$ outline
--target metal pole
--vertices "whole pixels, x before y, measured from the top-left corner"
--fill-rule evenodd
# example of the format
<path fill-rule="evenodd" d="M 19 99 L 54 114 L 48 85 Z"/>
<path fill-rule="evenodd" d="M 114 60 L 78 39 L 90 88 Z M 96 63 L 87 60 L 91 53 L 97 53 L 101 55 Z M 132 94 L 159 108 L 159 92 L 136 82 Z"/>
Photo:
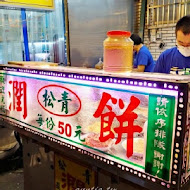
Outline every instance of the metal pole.
<path fill-rule="evenodd" d="M 144 33 L 145 19 L 147 4 L 147 0 L 142 0 L 141 9 L 140 21 L 140 25 L 139 34 L 142 39 L 144 38 Z"/>
<path fill-rule="evenodd" d="M 24 45 L 25 53 L 25 57 L 26 61 L 30 61 L 29 47 L 28 44 L 28 36 L 27 29 L 26 14 L 25 9 L 22 8 L 21 11 L 21 17 L 22 21 L 23 33 Z"/>
<path fill-rule="evenodd" d="M 175 16 L 176 12 L 175 7 L 175 1 L 177 0 L 174 0 L 173 9 L 173 23 L 175 23 Z"/>
<path fill-rule="evenodd" d="M 170 1 L 168 0 L 168 11 L 167 20 L 167 24 L 169 24 L 170 18 Z"/>
<path fill-rule="evenodd" d="M 158 24 L 156 24 L 158 27 L 159 23 L 159 7 L 156 8 L 157 14 L 157 19 L 156 23 Z M 158 5 L 160 5 L 160 0 L 158 0 Z"/>
<path fill-rule="evenodd" d="M 71 65 L 70 60 L 70 50 L 69 46 L 70 47 L 69 32 L 69 22 L 68 7 L 68 0 L 63 0 L 63 8 L 64 24 L 64 29 L 66 40 L 66 46 L 67 56 L 65 61 L 66 61 L 65 63 L 70 66 Z"/>
<path fill-rule="evenodd" d="M 164 23 L 165 12 L 164 5 L 164 0 L 162 0 L 162 7 L 163 5 L 162 10 L 162 26 Z"/>

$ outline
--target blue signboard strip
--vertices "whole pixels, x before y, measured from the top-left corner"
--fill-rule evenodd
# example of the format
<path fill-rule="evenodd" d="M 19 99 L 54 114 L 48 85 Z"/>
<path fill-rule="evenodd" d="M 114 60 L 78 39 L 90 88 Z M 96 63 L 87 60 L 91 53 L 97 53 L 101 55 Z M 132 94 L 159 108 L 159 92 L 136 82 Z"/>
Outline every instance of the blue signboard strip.
<path fill-rule="evenodd" d="M 30 57 L 29 54 L 30 56 L 29 52 L 28 39 L 27 29 L 26 14 L 25 9 L 22 8 L 21 11 L 21 17 L 22 21 L 23 33 L 24 44 L 25 54 L 25 61 L 30 61 Z"/>

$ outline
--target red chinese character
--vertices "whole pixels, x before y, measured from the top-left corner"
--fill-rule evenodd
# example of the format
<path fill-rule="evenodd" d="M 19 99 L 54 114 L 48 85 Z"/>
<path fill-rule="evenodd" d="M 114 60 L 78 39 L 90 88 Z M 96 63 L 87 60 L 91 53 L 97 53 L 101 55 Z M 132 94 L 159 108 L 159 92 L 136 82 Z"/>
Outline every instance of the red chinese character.
<path fill-rule="evenodd" d="M 75 190 L 76 188 L 75 189 L 76 178 L 72 176 L 68 173 L 67 174 L 67 182 L 68 186 L 67 189 L 70 190 L 70 189 Z"/>
<path fill-rule="evenodd" d="M 113 121 L 116 116 L 116 114 L 112 111 L 112 107 L 108 105 L 106 105 L 109 100 L 111 99 L 112 104 L 116 104 L 118 99 L 112 98 L 110 94 L 104 92 L 102 96 L 102 98 L 99 105 L 97 110 L 96 111 L 93 116 L 97 118 L 101 116 L 101 130 L 99 139 L 101 142 L 105 142 L 106 141 L 110 138 L 114 139 L 114 134 L 111 130 L 111 126 Z M 109 111 L 110 112 L 103 113 L 105 106 Z M 110 132 L 105 136 L 104 137 L 104 132 Z M 107 125 L 106 127 L 104 126 Z"/>
<path fill-rule="evenodd" d="M 24 82 L 12 81 L 8 81 L 10 82 L 8 83 L 13 85 L 12 92 L 12 103 L 10 103 L 9 108 L 10 112 L 13 106 L 13 110 L 15 111 L 15 110 L 19 112 L 23 111 L 23 118 L 25 119 L 27 116 L 27 89 L 26 91 L 27 87 L 27 84 Z M 11 97 L 11 92 L 10 91 L 8 92 L 10 99 Z"/>
<path fill-rule="evenodd" d="M 78 179 L 77 178 L 76 184 L 76 188 L 85 188 L 85 183 Z"/>
<path fill-rule="evenodd" d="M 66 181 L 67 175 L 64 173 L 62 173 L 62 183 L 63 181 L 62 187 L 63 189 L 67 186 Z"/>
<path fill-rule="evenodd" d="M 117 115 L 112 111 L 112 107 L 109 105 L 107 105 L 108 101 L 111 99 L 112 104 L 116 104 L 117 103 L 117 99 L 111 97 L 111 95 L 107 93 L 103 93 L 103 95 L 99 105 L 98 108 L 94 114 L 94 118 L 95 116 L 97 118 L 101 116 L 101 128 L 99 140 L 103 142 L 107 141 L 110 138 L 114 139 L 114 134 L 111 130 L 111 126 L 113 121 L 115 117 L 119 122 L 119 126 L 114 128 L 114 130 L 118 135 L 117 141 L 114 143 L 117 144 L 121 141 L 122 135 L 123 133 L 127 133 L 127 147 L 126 156 L 130 158 L 133 154 L 133 134 L 136 132 L 142 132 L 142 127 L 138 126 L 139 125 L 134 125 L 134 120 L 137 119 L 138 115 L 132 111 L 137 108 L 140 103 L 140 100 L 134 96 L 131 96 L 130 102 L 128 106 L 122 115 Z M 123 100 L 119 99 L 119 108 L 122 109 L 124 108 L 124 104 Z M 108 108 L 108 112 L 103 113 L 103 112 L 105 108 Z M 127 126 L 124 126 L 124 123 L 127 123 Z M 103 136 L 105 132 L 107 135 Z"/>

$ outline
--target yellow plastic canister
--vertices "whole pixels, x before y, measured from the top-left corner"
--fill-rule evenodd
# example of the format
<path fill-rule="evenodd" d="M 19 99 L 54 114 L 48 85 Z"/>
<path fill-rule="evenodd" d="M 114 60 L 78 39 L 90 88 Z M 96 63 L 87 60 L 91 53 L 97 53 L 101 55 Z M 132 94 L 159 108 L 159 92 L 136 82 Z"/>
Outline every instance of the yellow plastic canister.
<path fill-rule="evenodd" d="M 103 67 L 104 71 L 109 72 L 130 72 L 132 71 L 133 63 L 133 42 L 130 38 L 131 34 L 129 31 L 108 31 L 107 33 L 107 37 L 104 41 L 103 43 L 104 47 L 104 62 Z"/>

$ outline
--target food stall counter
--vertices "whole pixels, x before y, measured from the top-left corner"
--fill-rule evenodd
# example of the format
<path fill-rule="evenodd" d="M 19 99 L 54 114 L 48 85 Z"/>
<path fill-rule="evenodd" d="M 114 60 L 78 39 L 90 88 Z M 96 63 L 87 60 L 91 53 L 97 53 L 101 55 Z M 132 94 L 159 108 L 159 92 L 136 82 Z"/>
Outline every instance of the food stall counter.
<path fill-rule="evenodd" d="M 119 178 L 125 179 L 148 189 L 183 189 L 187 187 L 189 181 L 190 167 L 190 162 L 189 153 L 190 149 L 189 126 L 189 77 L 163 74 L 149 73 L 110 73 L 94 69 L 51 66 L 43 67 L 36 65 L 9 64 L 0 66 L 0 94 L 1 98 L 0 109 L 0 117 L 1 123 L 19 132 L 22 136 L 25 147 L 29 146 L 28 142 L 35 143 L 45 147 L 45 153 L 53 151 L 54 156 L 50 159 L 53 164 L 52 185 L 56 190 L 66 188 L 66 182 L 64 183 L 63 176 L 67 176 L 67 183 L 70 175 L 63 173 L 64 166 L 72 165 L 67 159 L 63 161 L 59 156 L 63 155 L 70 159 L 76 160 L 79 166 L 85 165 L 92 173 L 87 177 L 92 180 L 94 187 L 98 187 L 102 179 L 97 179 L 98 171 L 102 169 Z M 93 186 L 88 180 L 84 181 L 80 180 L 75 177 L 72 186 L 76 188 L 82 187 L 89 188 Z M 31 159 L 31 155 L 28 152 L 24 157 L 24 165 L 27 167 L 25 163 Z M 80 170 L 85 172 L 88 170 L 82 168 Z"/>

